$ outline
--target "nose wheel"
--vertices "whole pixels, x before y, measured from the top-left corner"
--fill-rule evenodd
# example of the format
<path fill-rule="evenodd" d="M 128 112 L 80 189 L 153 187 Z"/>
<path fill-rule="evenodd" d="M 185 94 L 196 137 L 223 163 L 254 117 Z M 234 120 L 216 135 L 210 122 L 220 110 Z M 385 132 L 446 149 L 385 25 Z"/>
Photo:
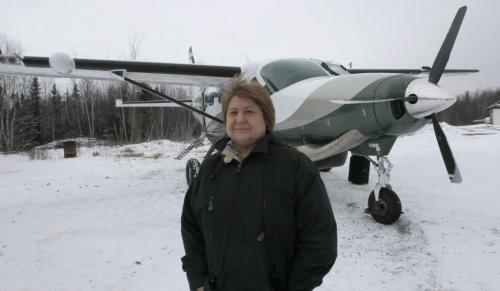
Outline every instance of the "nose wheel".
<path fill-rule="evenodd" d="M 390 225 L 397 221 L 402 213 L 402 207 L 401 202 L 397 194 L 392 189 L 391 185 L 389 184 L 390 172 L 393 166 L 387 158 L 382 156 L 378 156 L 376 161 L 368 157 L 367 157 L 374 166 L 378 174 L 378 181 L 374 189 L 370 194 L 368 201 L 368 208 L 364 211 L 370 214 L 374 220 L 382 224 Z"/>
<path fill-rule="evenodd" d="M 378 200 L 375 199 L 374 191 L 372 191 L 369 197 L 368 202 L 368 207 L 366 210 L 367 213 L 371 214 L 374 220 L 382 224 L 390 225 L 397 221 L 402 213 L 402 209 L 401 202 L 399 198 L 395 192 L 387 188 L 382 187 L 380 190 Z"/>

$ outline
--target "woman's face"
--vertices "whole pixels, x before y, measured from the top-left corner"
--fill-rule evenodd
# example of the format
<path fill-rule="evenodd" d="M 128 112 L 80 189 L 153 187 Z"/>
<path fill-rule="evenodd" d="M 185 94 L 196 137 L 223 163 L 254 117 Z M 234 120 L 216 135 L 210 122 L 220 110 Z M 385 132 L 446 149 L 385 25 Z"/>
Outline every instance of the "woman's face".
<path fill-rule="evenodd" d="M 239 150 L 246 149 L 253 146 L 259 139 L 265 135 L 266 126 L 262 111 L 258 105 L 254 101 L 249 98 L 246 98 L 235 96 L 230 99 L 226 115 L 226 130 L 233 143 Z"/>

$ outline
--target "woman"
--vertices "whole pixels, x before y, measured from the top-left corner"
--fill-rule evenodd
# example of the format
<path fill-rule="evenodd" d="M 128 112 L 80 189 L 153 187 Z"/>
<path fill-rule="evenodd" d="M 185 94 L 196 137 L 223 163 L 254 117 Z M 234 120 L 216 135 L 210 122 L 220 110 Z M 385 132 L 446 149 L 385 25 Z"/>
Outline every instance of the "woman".
<path fill-rule="evenodd" d="M 228 137 L 217 142 L 215 146 L 219 152 L 208 157 L 202 164 L 198 177 L 191 185 L 186 195 L 182 215 L 182 235 L 186 254 L 182 259 L 191 290 L 216 290 L 220 291 L 251 290 L 267 291 L 310 290 L 321 284 L 323 278 L 332 267 L 337 255 L 336 223 L 324 185 L 315 166 L 307 157 L 291 147 L 276 140 L 271 133 L 275 122 L 275 111 L 269 95 L 259 84 L 236 77 L 223 91 L 223 112 Z"/>

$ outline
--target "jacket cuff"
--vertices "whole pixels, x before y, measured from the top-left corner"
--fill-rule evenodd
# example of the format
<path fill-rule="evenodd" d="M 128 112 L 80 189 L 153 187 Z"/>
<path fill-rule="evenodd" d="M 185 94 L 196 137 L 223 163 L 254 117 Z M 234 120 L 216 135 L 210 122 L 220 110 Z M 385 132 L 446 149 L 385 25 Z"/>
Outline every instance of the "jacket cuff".
<path fill-rule="evenodd" d="M 190 290 L 196 290 L 196 288 L 203 287 L 205 282 L 205 275 L 187 275 L 187 277 L 189 284 Z"/>

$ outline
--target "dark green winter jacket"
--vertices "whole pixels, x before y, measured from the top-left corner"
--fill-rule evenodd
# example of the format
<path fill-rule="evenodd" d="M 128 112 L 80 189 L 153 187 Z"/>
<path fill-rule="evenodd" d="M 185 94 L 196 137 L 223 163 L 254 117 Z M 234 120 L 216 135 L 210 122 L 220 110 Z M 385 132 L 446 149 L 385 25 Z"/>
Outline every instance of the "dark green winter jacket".
<path fill-rule="evenodd" d="M 231 291 L 240 290 L 279 291 L 310 290 L 321 284 L 323 278 L 333 266 L 337 255 L 337 243 L 336 224 L 328 196 L 319 174 L 313 163 L 304 155 L 293 148 L 275 140 L 270 133 L 259 140 L 245 160 L 241 164 L 236 160 L 224 164 L 221 152 L 209 156 L 202 164 L 198 177 L 191 185 L 186 195 L 182 215 L 182 234 L 186 255 L 182 258 L 183 268 L 187 275 L 191 290 L 204 285 L 206 290 Z M 215 147 L 222 151 L 228 140 L 218 141 Z"/>

